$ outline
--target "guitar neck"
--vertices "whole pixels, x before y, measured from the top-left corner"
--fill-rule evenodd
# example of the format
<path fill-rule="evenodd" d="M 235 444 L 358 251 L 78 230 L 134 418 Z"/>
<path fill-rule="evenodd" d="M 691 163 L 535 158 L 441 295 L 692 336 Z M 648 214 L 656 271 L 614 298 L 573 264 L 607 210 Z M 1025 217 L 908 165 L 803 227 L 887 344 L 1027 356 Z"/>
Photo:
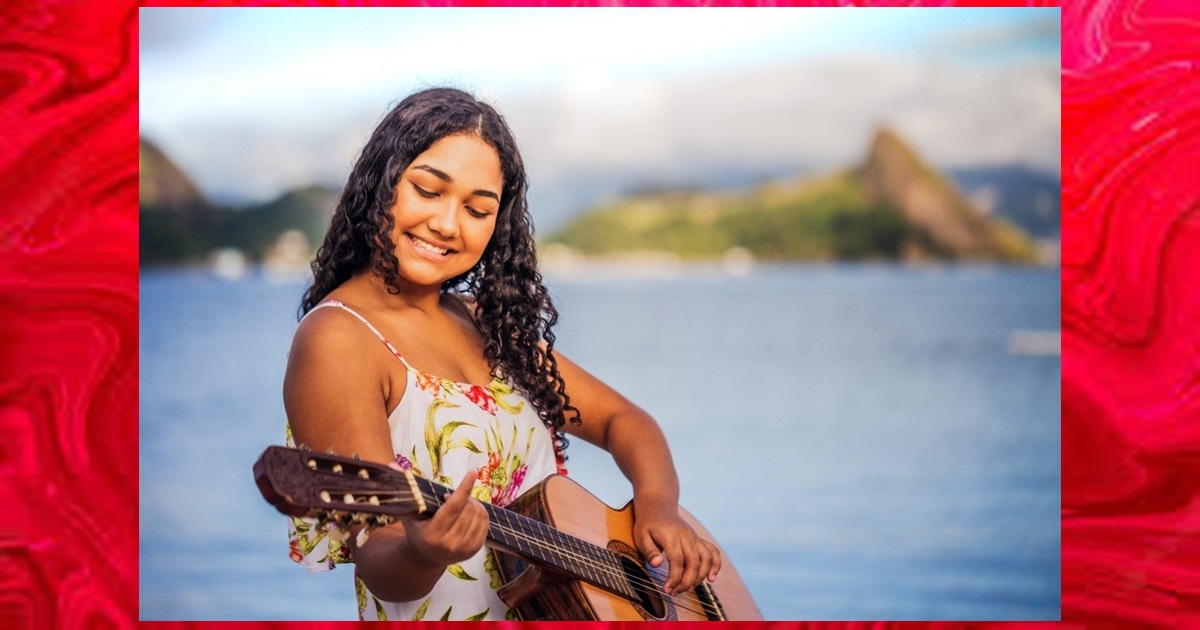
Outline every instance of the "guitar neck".
<path fill-rule="evenodd" d="M 630 598 L 636 597 L 624 575 L 624 570 L 620 557 L 607 549 L 557 530 L 547 524 L 515 512 L 480 501 L 489 516 L 488 545 L 501 551 L 514 554 L 532 563 L 550 568 L 609 591 Z M 451 489 L 421 477 L 415 477 L 416 484 L 426 504 L 434 510 L 443 503 L 443 497 Z"/>

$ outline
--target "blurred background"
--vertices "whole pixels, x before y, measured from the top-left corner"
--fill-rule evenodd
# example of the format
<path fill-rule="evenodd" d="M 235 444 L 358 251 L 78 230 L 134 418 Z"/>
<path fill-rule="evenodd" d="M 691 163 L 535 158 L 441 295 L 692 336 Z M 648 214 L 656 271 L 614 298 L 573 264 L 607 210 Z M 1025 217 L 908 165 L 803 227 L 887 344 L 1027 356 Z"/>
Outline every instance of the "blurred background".
<path fill-rule="evenodd" d="M 470 90 L 506 115 L 526 160 L 543 272 L 560 311 L 559 349 L 656 416 L 667 434 L 682 482 L 682 502 L 718 538 L 769 619 L 1057 619 L 1059 614 L 1059 9 L 781 9 L 728 10 L 206 9 L 140 10 L 140 463 L 141 615 L 143 619 L 354 619 L 352 571 L 310 575 L 288 558 L 284 519 L 260 499 L 249 468 L 264 446 L 283 442 L 282 376 L 310 260 L 357 153 L 387 109 L 414 90 L 444 84 Z M 614 507 L 630 499 L 630 488 L 606 454 L 576 439 L 569 450 L 571 475 Z"/>

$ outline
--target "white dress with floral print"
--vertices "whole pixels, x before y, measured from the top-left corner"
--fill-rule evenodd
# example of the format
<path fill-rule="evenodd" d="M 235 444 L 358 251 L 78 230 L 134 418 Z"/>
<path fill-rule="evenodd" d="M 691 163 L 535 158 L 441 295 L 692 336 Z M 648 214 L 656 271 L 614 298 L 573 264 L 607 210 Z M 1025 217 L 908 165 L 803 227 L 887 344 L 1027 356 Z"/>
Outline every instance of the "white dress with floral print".
<path fill-rule="evenodd" d="M 388 418 L 396 463 L 428 479 L 454 488 L 469 470 L 480 469 L 472 493 L 476 499 L 504 507 L 523 492 L 554 472 L 566 472 L 557 466 L 551 435 L 530 403 L 498 377 L 485 386 L 454 382 L 415 370 L 370 323 L 340 302 L 329 300 L 314 307 L 340 307 L 366 324 L 407 369 L 407 386 L 399 404 Z M 360 619 L 399 620 L 501 620 L 515 618 L 495 593 L 502 582 L 487 547 L 465 562 L 449 566 L 429 595 L 416 601 L 397 603 L 380 600 L 371 594 L 356 574 L 355 581 Z M 346 547 L 338 538 L 335 525 L 318 525 L 315 520 L 289 517 L 290 555 L 314 574 L 351 561 Z M 286 439 L 292 446 L 290 428 Z"/>

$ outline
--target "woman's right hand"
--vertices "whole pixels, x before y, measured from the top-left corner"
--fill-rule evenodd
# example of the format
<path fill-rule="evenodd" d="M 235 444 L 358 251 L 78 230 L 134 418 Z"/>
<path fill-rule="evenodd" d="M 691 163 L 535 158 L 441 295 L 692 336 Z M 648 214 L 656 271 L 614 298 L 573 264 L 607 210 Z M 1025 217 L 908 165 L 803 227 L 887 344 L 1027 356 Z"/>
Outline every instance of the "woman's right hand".
<path fill-rule="evenodd" d="M 413 550 L 424 560 L 432 565 L 446 566 L 464 561 L 477 553 L 483 546 L 487 536 L 489 520 L 487 513 L 482 504 L 472 498 L 471 491 L 477 472 L 472 469 L 453 492 L 447 494 L 448 498 L 431 518 L 425 520 L 409 519 L 404 522 L 406 535 Z"/>

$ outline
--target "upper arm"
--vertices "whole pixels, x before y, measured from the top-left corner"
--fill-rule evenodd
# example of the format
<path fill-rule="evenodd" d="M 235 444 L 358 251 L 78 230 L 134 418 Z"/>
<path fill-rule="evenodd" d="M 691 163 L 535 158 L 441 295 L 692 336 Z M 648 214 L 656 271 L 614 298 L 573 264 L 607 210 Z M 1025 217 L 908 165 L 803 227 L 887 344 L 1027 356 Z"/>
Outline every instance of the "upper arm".
<path fill-rule="evenodd" d="M 295 442 L 318 451 L 332 450 L 341 455 L 356 454 L 366 460 L 384 463 L 393 461 L 390 433 L 387 422 L 386 401 L 389 383 L 387 370 L 374 354 L 381 352 L 377 338 L 354 318 L 330 308 L 309 315 L 297 329 L 289 354 L 283 390 L 285 408 Z"/>
<path fill-rule="evenodd" d="M 610 451 L 610 431 L 614 422 L 630 418 L 649 419 L 648 414 L 608 385 L 556 351 L 554 355 L 565 384 L 570 404 L 578 409 L 582 423 L 576 426 L 567 421 L 563 426 L 564 432 Z"/>

